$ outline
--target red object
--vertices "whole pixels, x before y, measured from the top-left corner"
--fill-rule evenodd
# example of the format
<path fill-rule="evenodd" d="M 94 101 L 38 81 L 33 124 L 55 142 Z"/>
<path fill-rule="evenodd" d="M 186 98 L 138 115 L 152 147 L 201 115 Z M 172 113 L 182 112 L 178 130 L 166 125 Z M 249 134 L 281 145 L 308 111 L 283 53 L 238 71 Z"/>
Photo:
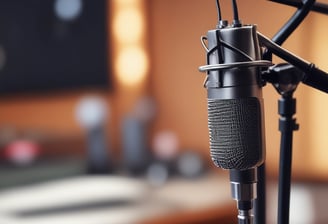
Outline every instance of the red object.
<path fill-rule="evenodd" d="M 5 157 L 10 161 L 18 165 L 26 165 L 31 163 L 39 156 L 40 152 L 40 146 L 36 143 L 32 141 L 26 140 L 17 140 L 8 144 L 5 149 Z"/>

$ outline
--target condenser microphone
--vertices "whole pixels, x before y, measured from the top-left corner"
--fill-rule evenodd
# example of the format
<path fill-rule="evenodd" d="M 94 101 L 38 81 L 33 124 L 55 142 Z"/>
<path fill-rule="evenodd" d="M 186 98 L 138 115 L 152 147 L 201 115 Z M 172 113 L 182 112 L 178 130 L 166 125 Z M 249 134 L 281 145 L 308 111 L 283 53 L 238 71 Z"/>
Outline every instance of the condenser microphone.
<path fill-rule="evenodd" d="M 262 110 L 263 105 L 262 94 L 262 82 L 259 67 L 262 64 L 259 44 L 257 39 L 256 26 L 250 25 L 237 27 L 227 27 L 208 31 L 207 36 L 207 55 L 208 65 L 200 67 L 201 72 L 207 70 L 207 78 L 205 82 L 205 86 L 208 94 L 208 123 L 210 139 L 210 146 L 212 159 L 216 166 L 225 169 L 230 169 L 245 170 L 259 166 L 263 162 L 264 156 L 264 134 Z"/>
<path fill-rule="evenodd" d="M 235 18 L 233 24 L 229 25 L 225 22 L 220 21 L 217 29 L 209 30 L 206 37 L 202 37 L 202 43 L 207 52 L 207 65 L 199 67 L 199 71 L 207 72 L 207 77 L 204 85 L 207 89 L 208 107 L 208 124 L 210 140 L 210 151 L 212 160 L 217 167 L 230 170 L 230 178 L 232 194 L 233 197 L 238 203 L 239 216 L 238 214 L 239 223 L 252 223 L 252 216 L 250 212 L 252 208 L 252 202 L 256 197 L 257 167 L 263 164 L 265 156 L 265 146 L 262 89 L 263 83 L 261 77 L 260 67 L 271 65 L 271 62 L 261 60 L 261 51 L 257 36 L 256 25 L 242 25 L 238 18 Z"/>

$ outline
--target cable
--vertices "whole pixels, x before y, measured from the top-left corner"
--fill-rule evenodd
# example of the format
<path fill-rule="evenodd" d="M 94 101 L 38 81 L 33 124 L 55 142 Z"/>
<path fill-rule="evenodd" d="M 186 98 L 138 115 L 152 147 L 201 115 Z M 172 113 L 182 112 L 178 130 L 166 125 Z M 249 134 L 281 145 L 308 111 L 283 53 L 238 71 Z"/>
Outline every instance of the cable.
<path fill-rule="evenodd" d="M 279 45 L 282 45 L 285 41 L 301 23 L 303 21 L 310 11 L 312 7 L 315 2 L 315 0 L 305 0 L 302 6 L 303 7 L 298 8 L 297 10 L 292 16 L 277 33 L 276 33 L 272 39 L 272 41 Z M 272 54 L 270 51 L 266 51 L 263 55 L 263 59 L 268 60 L 272 60 Z"/>
<path fill-rule="evenodd" d="M 222 21 L 221 11 L 220 6 L 219 0 L 216 0 L 217 11 L 218 15 L 218 20 L 219 22 Z"/>
<path fill-rule="evenodd" d="M 218 16 L 218 20 L 217 29 L 226 28 L 224 27 L 228 26 L 228 22 L 227 21 L 222 19 L 221 12 L 220 4 L 219 0 L 216 0 L 216 4 Z"/>
<path fill-rule="evenodd" d="M 317 3 L 314 3 L 311 9 L 311 11 L 317 12 L 320 13 L 327 15 L 328 15 L 328 4 L 316 2 Z M 298 7 L 296 8 L 301 8 L 303 4 L 303 2 L 299 0 L 300 1 L 292 0 L 268 0 L 270 1 L 278 3 L 280 3 L 291 6 Z"/>
<path fill-rule="evenodd" d="M 301 23 L 303 21 L 310 11 L 312 7 L 315 2 L 315 0 L 305 0 L 303 4 L 295 13 L 286 23 L 277 33 L 272 39 L 273 41 L 279 45 L 283 45 L 282 44 L 292 33 Z"/>
<path fill-rule="evenodd" d="M 238 9 L 237 5 L 236 0 L 232 0 L 233 14 L 233 25 L 234 27 L 238 27 L 241 26 L 241 21 L 239 20 Z"/>
<path fill-rule="evenodd" d="M 232 0 L 233 11 L 234 19 L 235 20 L 239 20 L 238 11 L 236 0 Z"/>

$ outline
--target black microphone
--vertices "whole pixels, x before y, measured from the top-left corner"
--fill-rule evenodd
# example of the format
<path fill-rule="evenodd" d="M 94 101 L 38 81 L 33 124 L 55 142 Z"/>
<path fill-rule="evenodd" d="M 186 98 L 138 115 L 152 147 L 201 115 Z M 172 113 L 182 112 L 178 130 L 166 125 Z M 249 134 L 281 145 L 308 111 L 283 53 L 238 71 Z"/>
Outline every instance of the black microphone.
<path fill-rule="evenodd" d="M 262 111 L 262 85 L 261 74 L 257 63 L 263 63 L 260 59 L 260 49 L 256 32 L 256 26 L 249 25 L 238 27 L 227 27 L 208 31 L 207 37 L 208 45 L 208 66 L 199 67 L 201 71 L 207 70 L 208 72 L 205 83 L 208 93 L 208 122 L 210 137 L 211 154 L 215 165 L 224 169 L 234 169 L 243 170 L 252 168 L 260 165 L 263 161 L 264 155 Z"/>
<path fill-rule="evenodd" d="M 227 22 L 220 21 L 217 29 L 209 30 L 206 37 L 202 37 L 202 42 L 207 52 L 207 65 L 199 67 L 199 71 L 207 72 L 207 77 L 204 85 L 207 89 L 208 105 L 208 122 L 210 141 L 210 147 L 211 157 L 215 165 L 221 168 L 230 170 L 230 177 L 232 196 L 237 202 L 239 213 L 238 218 L 240 223 L 252 223 L 253 217 L 251 213 L 253 201 L 256 197 L 257 167 L 263 164 L 265 156 L 265 144 L 263 110 L 262 89 L 263 83 L 261 77 L 260 66 L 271 66 L 271 62 L 261 60 L 261 51 L 257 35 L 256 26 L 252 25 L 242 25 L 239 20 L 235 18 L 232 25 L 227 25 Z"/>

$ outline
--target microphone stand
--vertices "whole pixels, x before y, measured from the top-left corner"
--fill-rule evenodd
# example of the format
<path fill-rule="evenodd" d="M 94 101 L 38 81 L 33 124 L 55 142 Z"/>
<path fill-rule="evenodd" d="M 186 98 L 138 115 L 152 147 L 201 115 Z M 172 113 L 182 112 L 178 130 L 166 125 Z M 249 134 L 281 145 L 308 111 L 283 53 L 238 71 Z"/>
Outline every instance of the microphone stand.
<path fill-rule="evenodd" d="M 328 74 L 320 69 L 316 68 L 314 64 L 307 62 L 284 49 L 266 37 L 259 33 L 258 32 L 258 37 L 261 44 L 267 48 L 268 50 L 291 64 L 279 64 L 270 68 L 268 71 L 263 72 L 263 77 L 265 81 L 272 83 L 278 92 L 282 97 L 279 101 L 279 112 L 280 116 L 279 123 L 279 129 L 281 133 L 281 144 L 279 174 L 278 210 L 278 224 L 289 224 L 289 218 L 290 193 L 291 177 L 292 151 L 293 130 L 294 131 L 298 130 L 298 125 L 293 117 L 296 111 L 296 99 L 293 98 L 293 94 L 300 82 L 322 91 L 328 94 Z"/>
<path fill-rule="evenodd" d="M 289 218 L 289 200 L 290 185 L 290 179 L 291 165 L 282 165 L 285 164 L 291 164 L 292 146 L 292 133 L 293 125 L 286 121 L 292 119 L 292 117 L 295 112 L 289 111 L 281 111 L 281 113 L 279 108 L 279 113 L 281 116 L 279 124 L 281 133 L 280 160 L 281 161 L 279 171 L 281 173 L 279 183 L 279 189 L 287 189 L 285 190 L 279 190 L 278 201 L 279 201 L 278 205 L 288 202 L 285 206 L 278 206 L 282 210 L 278 209 L 278 220 L 284 220 Z M 292 16 L 274 36 L 271 41 L 277 45 L 281 45 L 293 32 L 301 23 L 312 9 L 316 0 L 305 0 L 297 6 L 297 10 Z M 258 168 L 258 196 L 255 202 L 254 211 L 255 209 L 255 219 L 258 224 L 266 222 L 266 194 L 265 196 L 266 188 L 265 163 Z M 278 81 L 282 79 L 275 79 L 272 84 L 277 85 L 276 90 L 277 88 L 278 93 L 282 95 L 282 99 L 279 102 L 280 108 L 288 108 L 287 106 L 288 102 L 292 101 L 292 95 L 296 88 L 288 90 L 289 94 L 283 94 L 282 90 L 283 86 Z M 266 60 L 272 61 L 272 52 L 269 50 L 263 53 L 263 59 Z M 282 3 L 287 3 L 276 0 L 270 0 Z M 284 174 L 283 169 L 289 171 Z M 279 221 L 279 224 L 284 222 Z M 281 218 L 286 216 L 288 218 Z M 290 127 L 286 127 L 287 124 Z M 279 199 L 283 197 L 284 199 Z"/>
<path fill-rule="evenodd" d="M 278 112 L 280 116 L 279 123 L 279 131 L 281 132 L 280 155 L 279 171 L 278 204 L 278 224 L 285 224 L 289 223 L 290 194 L 291 183 L 292 153 L 293 131 L 297 131 L 299 127 L 296 121 L 293 117 L 296 111 L 296 100 L 293 96 L 293 94 L 301 80 L 302 76 L 299 74 L 303 74 L 296 68 L 288 64 L 278 64 L 264 73 L 263 76 L 267 82 L 270 82 L 281 96 L 278 102 Z"/>
<path fill-rule="evenodd" d="M 296 99 L 292 97 L 293 90 L 288 94 L 283 94 L 281 99 L 279 101 L 279 112 L 280 116 L 279 123 L 279 131 L 281 132 L 280 155 L 279 173 L 278 200 L 278 224 L 285 224 L 289 223 L 290 194 L 291 182 L 292 156 L 293 131 L 298 130 L 298 126 L 293 118 L 293 114 L 295 113 L 296 105 Z"/>
<path fill-rule="evenodd" d="M 295 7 L 299 8 L 303 6 L 304 4 L 304 2 L 300 0 L 268 0 L 270 1 L 279 3 Z M 316 3 L 311 7 L 311 11 L 312 11 L 328 15 L 328 5 L 324 3 Z"/>

